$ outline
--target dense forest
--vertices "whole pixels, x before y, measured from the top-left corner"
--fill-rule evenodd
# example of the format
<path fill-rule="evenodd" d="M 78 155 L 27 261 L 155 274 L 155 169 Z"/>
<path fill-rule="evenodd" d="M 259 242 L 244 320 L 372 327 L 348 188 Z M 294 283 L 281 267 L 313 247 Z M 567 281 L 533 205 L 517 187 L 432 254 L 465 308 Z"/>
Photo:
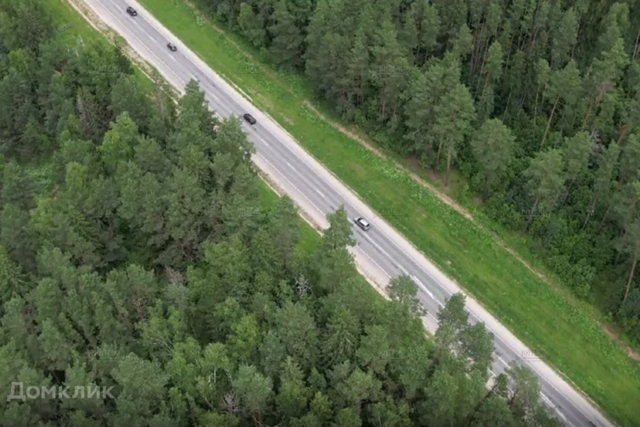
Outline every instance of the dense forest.
<path fill-rule="evenodd" d="M 595 301 L 605 313 L 610 313 L 630 336 L 640 339 L 640 274 L 636 274 L 640 251 L 640 51 L 640 1 L 579 0 L 197 0 L 199 6 L 246 37 L 257 48 L 270 51 L 274 62 L 294 72 L 307 73 L 319 98 L 330 105 L 339 116 L 363 128 L 378 143 L 441 173 L 447 186 L 452 167 L 460 171 L 482 201 L 484 210 L 496 221 L 533 239 L 534 249 L 579 297 Z"/>
<path fill-rule="evenodd" d="M 0 426 L 76 426 L 335 426 L 561 426 L 539 401 L 539 385 L 531 370 L 514 365 L 487 389 L 493 340 L 483 324 L 469 325 L 461 293 L 451 298 L 438 315 L 441 324 L 433 340 L 425 337 L 415 286 L 407 276 L 392 280 L 389 303 L 374 296 L 357 272 L 347 248 L 354 244 L 348 219 L 342 207 L 328 217 L 330 225 L 313 250 L 300 249 L 300 223 L 294 204 L 286 196 L 267 208 L 260 205 L 258 179 L 250 159 L 253 150 L 236 117 L 221 121 L 213 117 L 197 84 L 192 80 L 176 104 L 159 78 L 146 90 L 125 55 L 107 43 L 63 44 L 42 0 L 1 0 L 0 5 L 0 315 Z M 19 399 L 13 384 L 59 391 L 45 399 Z M 75 392 L 97 387 L 113 391 L 98 396 Z"/>

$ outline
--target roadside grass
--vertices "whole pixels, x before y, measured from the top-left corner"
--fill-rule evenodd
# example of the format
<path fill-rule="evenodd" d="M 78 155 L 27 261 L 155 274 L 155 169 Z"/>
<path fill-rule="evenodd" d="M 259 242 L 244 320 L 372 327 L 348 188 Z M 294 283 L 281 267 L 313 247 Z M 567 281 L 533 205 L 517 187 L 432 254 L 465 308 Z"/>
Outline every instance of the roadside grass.
<path fill-rule="evenodd" d="M 57 36 L 67 43 L 72 43 L 80 38 L 86 43 L 105 40 L 99 32 L 95 31 L 71 5 L 65 1 L 55 0 L 44 3 L 46 8 L 52 13 L 56 26 Z"/>
<path fill-rule="evenodd" d="M 46 2 L 46 6 L 51 12 L 56 22 L 60 38 L 69 43 L 75 43 L 80 36 L 85 43 L 94 41 L 107 43 L 106 37 L 94 28 L 65 0 L 51 0 Z M 320 233 L 301 218 L 298 222 L 301 232 L 298 249 L 310 255 L 320 242 Z M 378 307 L 384 300 L 363 278 L 354 283 L 354 294 L 364 295 L 368 303 Z M 270 209 L 279 197 L 263 180 L 259 180 L 260 204 L 266 210 Z M 31 172 L 38 180 L 43 190 L 47 188 L 52 175 L 51 163 L 47 162 Z M 138 67 L 134 66 L 136 80 L 149 94 L 155 85 Z"/>
<path fill-rule="evenodd" d="M 586 310 L 571 302 L 563 292 L 548 285 L 524 266 L 495 241 L 490 234 L 456 212 L 388 160 L 382 159 L 328 124 L 303 102 L 313 97 L 310 86 L 303 76 L 279 73 L 265 61 L 258 62 L 254 59 L 263 56 L 235 35 L 214 30 L 199 12 L 180 0 L 141 0 L 142 5 L 223 77 L 246 93 L 255 105 L 268 113 L 286 129 L 314 156 L 411 241 L 447 274 L 458 282 L 535 352 L 595 401 L 611 419 L 622 425 L 640 425 L 640 412 L 636 409 L 640 398 L 640 369 L 602 329 Z M 245 52 L 252 53 L 253 59 L 248 58 Z"/>
<path fill-rule="evenodd" d="M 46 3 L 56 22 L 57 36 L 61 38 L 65 43 L 73 44 L 79 41 L 83 43 L 102 42 L 107 42 L 102 34 L 94 29 L 68 2 L 60 0 L 53 0 Z M 138 67 L 134 67 L 134 71 L 136 82 L 141 85 L 142 89 L 150 93 L 154 84 Z M 115 36 L 118 43 L 123 40 L 120 36 Z"/>

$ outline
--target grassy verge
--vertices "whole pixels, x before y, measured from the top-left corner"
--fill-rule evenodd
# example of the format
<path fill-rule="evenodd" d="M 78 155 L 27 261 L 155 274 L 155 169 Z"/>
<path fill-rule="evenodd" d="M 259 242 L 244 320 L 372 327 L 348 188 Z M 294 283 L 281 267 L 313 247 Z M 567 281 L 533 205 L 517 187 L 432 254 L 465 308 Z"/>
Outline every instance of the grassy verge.
<path fill-rule="evenodd" d="M 97 42 L 106 42 L 105 37 L 88 24 L 85 20 L 68 2 L 61 0 L 47 1 L 47 7 L 51 12 L 57 24 L 58 37 L 61 37 L 65 42 L 74 43 L 79 39 L 86 43 Z M 134 71 L 136 80 L 146 91 L 150 92 L 153 87 L 153 82 L 139 69 L 135 66 Z"/>
<path fill-rule="evenodd" d="M 60 37 L 73 44 L 80 36 L 84 42 L 98 41 L 106 43 L 104 36 L 97 31 L 65 0 L 52 0 L 46 3 L 56 21 Z M 316 248 L 320 240 L 320 234 L 304 220 L 300 219 L 299 224 L 301 231 L 301 237 L 297 247 L 309 255 Z M 260 204 L 266 209 L 270 209 L 279 197 L 267 184 L 259 180 Z M 368 284 L 364 279 L 355 283 L 357 293 L 363 295 L 373 305 L 379 304 L 384 300 Z M 135 67 L 135 75 L 139 85 L 151 92 L 154 83 L 139 69 Z M 48 175 L 45 169 L 33 172 L 38 175 Z"/>
<path fill-rule="evenodd" d="M 312 97 L 309 86 L 303 77 L 280 74 L 271 68 L 246 57 L 244 51 L 258 55 L 233 35 L 217 32 L 181 0 L 141 0 L 145 7 L 214 69 L 249 95 L 257 106 L 267 112 L 292 134 L 311 153 L 417 246 L 445 272 L 456 280 L 534 351 L 566 376 L 596 402 L 613 420 L 622 425 L 640 425 L 640 412 L 633 408 L 640 399 L 640 369 L 600 327 L 587 312 L 567 300 L 562 293 L 546 284 L 493 240 L 490 234 L 471 223 L 394 166 L 393 162 L 381 159 L 325 122 L 302 102 Z"/>

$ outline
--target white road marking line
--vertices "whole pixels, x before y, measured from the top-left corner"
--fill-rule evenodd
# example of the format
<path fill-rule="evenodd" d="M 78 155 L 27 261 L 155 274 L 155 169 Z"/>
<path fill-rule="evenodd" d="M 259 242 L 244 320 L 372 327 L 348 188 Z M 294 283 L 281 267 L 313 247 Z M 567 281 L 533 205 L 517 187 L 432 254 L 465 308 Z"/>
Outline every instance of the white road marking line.
<path fill-rule="evenodd" d="M 438 302 L 432 292 L 419 280 L 414 276 L 412 275 L 411 277 L 414 282 L 425 292 L 435 301 Z"/>
<path fill-rule="evenodd" d="M 507 362 L 498 355 L 496 355 L 497 359 L 502 362 L 502 363 L 505 367 L 509 365 Z"/>
<path fill-rule="evenodd" d="M 257 135 L 257 133 L 253 132 L 255 133 L 251 133 L 251 136 L 259 140 L 263 143 L 268 146 L 270 146 L 264 139 Z"/>

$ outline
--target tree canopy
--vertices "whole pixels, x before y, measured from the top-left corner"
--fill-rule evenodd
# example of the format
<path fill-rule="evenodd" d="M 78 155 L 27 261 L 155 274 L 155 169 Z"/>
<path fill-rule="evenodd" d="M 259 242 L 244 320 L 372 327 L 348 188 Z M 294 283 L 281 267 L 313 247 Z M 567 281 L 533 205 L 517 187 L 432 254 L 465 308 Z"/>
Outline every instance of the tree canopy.
<path fill-rule="evenodd" d="M 51 20 L 41 0 L 1 1 L 0 92 L 0 178 L 0 382 L 0 425 L 7 426 L 294 426 L 535 426 L 556 424 L 538 398 L 539 386 L 530 370 L 514 366 L 513 388 L 486 389 L 493 348 L 491 334 L 481 325 L 468 324 L 462 294 L 450 298 L 440 315 L 440 327 L 433 341 L 425 337 L 416 287 L 408 276 L 395 278 L 390 285 L 391 302 L 381 301 L 357 273 L 347 247 L 355 243 L 343 208 L 328 216 L 330 227 L 311 249 L 301 249 L 301 223 L 293 202 L 284 196 L 269 207 L 261 206 L 259 180 L 250 159 L 253 149 L 236 118 L 220 121 L 212 114 L 196 81 L 189 82 L 176 105 L 158 78 L 150 93 L 144 90 L 126 57 L 105 42 L 66 46 L 51 28 Z M 220 9 L 253 35 L 254 43 L 274 35 L 274 53 L 289 48 L 309 21 L 310 4 L 278 4 L 278 20 L 264 34 L 252 27 L 264 19 L 257 10 Z M 470 94 L 459 82 L 442 92 L 469 123 L 457 126 L 437 111 L 434 120 L 443 128 L 461 132 L 443 145 L 445 157 L 455 159 L 454 148 L 474 120 Z M 16 383 L 44 389 L 69 389 L 68 396 L 59 393 L 39 399 L 6 399 Z M 387 94 L 376 108 L 392 117 L 401 103 L 394 93 L 399 81 L 390 76 L 377 82 Z M 488 126 L 479 147 L 496 134 L 503 139 L 495 143 L 507 154 L 514 141 L 500 123 Z M 582 158 L 577 140 L 566 162 L 576 176 Z M 492 187 L 503 169 L 494 165 L 486 169 L 483 184 Z M 382 64 L 399 46 L 382 43 L 375 55 Z M 95 386 L 113 393 L 78 397 L 76 390 Z M 395 31 L 390 20 L 373 36 L 382 40 Z M 433 11 L 415 8 L 415 19 L 434 20 Z M 420 34 L 416 41 L 434 50 L 433 35 Z M 632 224 L 633 206 L 614 212 Z"/>

